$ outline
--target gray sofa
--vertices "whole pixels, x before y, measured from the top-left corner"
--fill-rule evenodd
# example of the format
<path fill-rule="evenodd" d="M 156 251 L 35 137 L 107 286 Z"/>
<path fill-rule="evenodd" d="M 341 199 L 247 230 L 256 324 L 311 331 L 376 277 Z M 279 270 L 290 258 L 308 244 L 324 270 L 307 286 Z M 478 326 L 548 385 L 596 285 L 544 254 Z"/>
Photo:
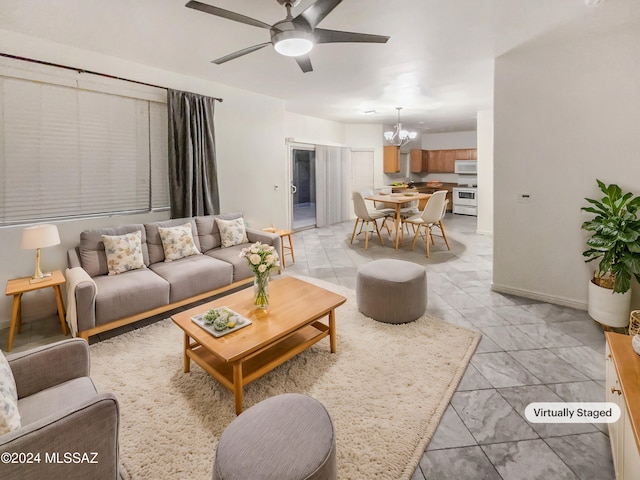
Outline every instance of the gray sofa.
<path fill-rule="evenodd" d="M 242 249 L 257 241 L 273 246 L 277 252 L 281 252 L 281 239 L 277 234 L 246 228 L 249 243 L 222 248 L 220 234 L 214 218 L 232 220 L 241 217 L 240 213 L 176 219 L 144 224 L 133 224 L 81 232 L 80 245 L 68 251 L 68 268 L 81 267 L 93 281 L 79 283 L 75 289 L 75 302 L 78 326 L 78 336 L 87 339 L 93 335 L 189 304 L 252 282 L 254 277 L 245 260 L 238 255 Z M 138 269 L 115 275 L 109 275 L 102 235 L 120 235 L 138 231 L 142 231 L 142 252 L 146 268 Z M 191 222 L 194 241 L 201 255 L 195 255 L 165 263 L 163 247 L 158 228 L 182 225 Z"/>
<path fill-rule="evenodd" d="M 89 375 L 90 361 L 88 343 L 81 339 L 68 339 L 60 342 L 6 356 L 16 383 L 18 398 L 18 408 L 21 418 L 21 428 L 0 436 L 0 454 L 15 454 L 15 461 L 3 461 L 0 465 L 0 479 L 76 479 L 115 480 L 120 478 L 119 463 L 119 407 L 115 396 L 109 393 L 98 393 Z"/>

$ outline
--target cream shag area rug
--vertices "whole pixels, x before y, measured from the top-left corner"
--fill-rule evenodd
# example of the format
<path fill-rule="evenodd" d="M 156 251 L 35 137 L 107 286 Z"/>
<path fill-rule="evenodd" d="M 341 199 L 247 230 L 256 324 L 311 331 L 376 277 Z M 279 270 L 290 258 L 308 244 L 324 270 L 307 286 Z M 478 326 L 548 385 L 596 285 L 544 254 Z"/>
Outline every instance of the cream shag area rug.
<path fill-rule="evenodd" d="M 410 479 L 456 388 L 480 339 L 480 334 L 425 315 L 413 323 L 401 325 L 382 324 L 364 316 L 357 310 L 355 292 L 329 283 L 306 279 L 345 296 L 348 302 L 337 309 L 337 354 L 330 354 L 328 337 L 243 389 L 245 409 L 271 396 L 288 392 L 307 394 L 323 403 L 332 417 L 336 431 L 339 474 L 340 480 L 383 479 Z M 169 319 L 91 346 L 92 377 L 99 391 L 112 391 L 120 402 L 120 450 L 121 460 L 132 479 L 210 479 L 216 444 L 226 426 L 235 418 L 233 394 L 193 363 L 189 375 L 182 372 L 183 332 Z"/>

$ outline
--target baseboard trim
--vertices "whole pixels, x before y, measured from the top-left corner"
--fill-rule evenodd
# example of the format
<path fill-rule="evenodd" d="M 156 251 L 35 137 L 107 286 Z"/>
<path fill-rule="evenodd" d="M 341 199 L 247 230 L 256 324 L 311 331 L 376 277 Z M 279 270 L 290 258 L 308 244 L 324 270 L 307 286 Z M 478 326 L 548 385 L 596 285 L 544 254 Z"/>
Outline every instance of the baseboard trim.
<path fill-rule="evenodd" d="M 492 282 L 491 286 L 491 290 L 499 293 L 503 293 L 536 300 L 586 311 L 588 307 L 587 302 L 581 302 L 563 297 L 554 296 L 528 290 L 515 288 L 507 286 L 496 284 Z"/>

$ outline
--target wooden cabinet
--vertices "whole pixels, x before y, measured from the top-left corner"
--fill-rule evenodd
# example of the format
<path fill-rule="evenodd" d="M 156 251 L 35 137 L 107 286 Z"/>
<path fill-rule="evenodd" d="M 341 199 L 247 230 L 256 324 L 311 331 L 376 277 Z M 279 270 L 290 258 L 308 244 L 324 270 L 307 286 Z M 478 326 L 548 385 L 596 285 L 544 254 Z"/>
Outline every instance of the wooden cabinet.
<path fill-rule="evenodd" d="M 413 173 L 455 173 L 455 160 L 477 160 L 477 149 L 459 149 L 437 150 L 426 150 L 412 149 L 410 152 L 410 163 L 409 170 Z M 386 149 L 397 149 L 397 147 L 385 147 L 385 173 L 397 172 L 399 170 L 386 170 L 389 168 L 394 168 L 396 159 L 391 160 L 397 152 L 390 150 L 388 155 Z M 389 163 L 387 168 L 387 156 L 390 158 Z"/>
<path fill-rule="evenodd" d="M 400 152 L 399 147 L 395 146 L 383 146 L 383 173 L 396 173 L 400 172 Z"/>
<path fill-rule="evenodd" d="M 457 149 L 456 152 L 456 159 L 459 160 L 477 160 L 477 149 Z"/>
<path fill-rule="evenodd" d="M 427 172 L 428 170 L 428 164 L 429 152 L 426 150 L 411 149 L 410 152 L 410 171 L 414 173 Z"/>
<path fill-rule="evenodd" d="M 426 167 L 426 171 L 430 173 L 455 173 L 455 160 L 477 160 L 477 149 L 450 149 L 448 150 L 433 150 L 425 151 L 427 154 Z"/>
<path fill-rule="evenodd" d="M 457 151 L 458 150 L 430 150 L 428 154 L 428 173 L 454 173 L 454 169 Z"/>
<path fill-rule="evenodd" d="M 617 404 L 621 411 L 621 418 L 616 422 L 608 424 L 609 435 L 616 478 L 618 480 L 640 479 L 640 358 L 633 350 L 630 336 L 614 333 L 606 332 L 606 401 Z"/>

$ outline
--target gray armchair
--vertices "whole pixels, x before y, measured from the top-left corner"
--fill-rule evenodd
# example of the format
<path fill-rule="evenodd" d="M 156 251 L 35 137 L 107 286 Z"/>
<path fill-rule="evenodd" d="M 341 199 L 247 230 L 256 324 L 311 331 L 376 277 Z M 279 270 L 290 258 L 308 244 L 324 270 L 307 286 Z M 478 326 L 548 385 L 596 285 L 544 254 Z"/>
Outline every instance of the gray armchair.
<path fill-rule="evenodd" d="M 34 463 L 8 463 L 4 461 L 0 465 L 0 479 L 62 478 L 67 479 L 120 479 L 118 443 L 119 421 L 119 407 L 115 396 L 109 393 L 99 394 L 89 376 L 90 361 L 87 341 L 75 338 L 66 340 L 27 351 L 7 356 L 16 384 L 18 396 L 18 407 L 21 417 L 21 428 L 0 436 L 0 455 L 6 452 L 23 454 L 22 459 L 30 460 Z"/>

